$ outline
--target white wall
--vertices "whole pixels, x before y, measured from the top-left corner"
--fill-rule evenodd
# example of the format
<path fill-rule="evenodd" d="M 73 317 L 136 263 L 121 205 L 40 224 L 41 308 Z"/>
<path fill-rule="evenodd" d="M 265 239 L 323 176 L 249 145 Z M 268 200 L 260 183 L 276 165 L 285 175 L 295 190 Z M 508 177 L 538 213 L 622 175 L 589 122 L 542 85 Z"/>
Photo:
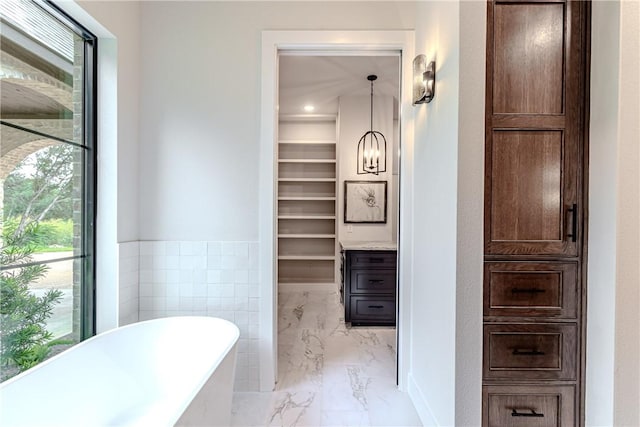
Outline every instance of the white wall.
<path fill-rule="evenodd" d="M 138 241 L 131 241 L 133 242 L 119 243 L 118 248 L 119 252 L 118 263 L 119 276 L 118 274 L 119 286 L 118 327 L 137 322 L 140 319 L 139 314 L 139 281 L 140 245 Z"/>
<path fill-rule="evenodd" d="M 296 29 L 398 29 L 414 27 L 413 4 L 377 1 L 374 5 L 362 2 L 142 2 L 141 47 L 143 52 L 141 96 L 140 205 L 140 236 L 143 240 L 256 240 L 258 236 L 258 151 L 260 104 L 259 96 L 260 68 L 259 42 L 261 30 Z"/>
<path fill-rule="evenodd" d="M 444 2 L 418 2 L 417 15 L 429 19 L 421 19 L 416 27 L 416 53 L 424 53 L 429 61 L 436 60 L 436 92 L 433 102 L 415 107 L 414 188 L 414 233 L 412 313 L 413 317 L 410 392 L 424 423 L 428 425 L 455 425 L 456 299 L 456 250 L 458 162 L 459 71 L 460 67 L 459 36 L 459 3 Z"/>
<path fill-rule="evenodd" d="M 269 222 L 260 229 L 258 213 L 259 199 L 273 196 L 257 190 L 267 185 L 259 181 L 260 122 L 261 38 L 263 30 L 296 29 L 392 29 L 413 28 L 415 5 L 408 3 L 382 2 L 377 3 L 347 2 L 334 3 L 316 2 L 142 2 L 141 48 L 144 58 L 141 70 L 140 228 L 140 240 L 181 241 L 253 241 L 270 226 Z M 268 322 L 275 298 L 270 292 L 269 256 L 261 258 L 261 279 L 260 328 L 260 352 L 270 355 L 276 338 L 270 335 Z M 261 368 L 262 388 L 272 387 L 273 368 Z"/>
<path fill-rule="evenodd" d="M 118 242 L 135 241 L 138 237 L 138 119 L 139 39 L 139 4 L 135 2 L 84 2 L 63 1 L 56 3 L 65 11 L 98 37 L 98 143 L 96 237 L 96 331 L 101 332 L 118 326 L 121 317 L 119 311 L 124 302 L 121 296 L 119 266 L 120 258 Z M 130 288 L 136 284 L 127 283 L 127 301 L 131 295 Z M 133 318 L 133 314 L 123 317 Z"/>
<path fill-rule="evenodd" d="M 617 213 L 616 313 L 614 391 L 614 426 L 636 426 L 640 425 L 640 345 L 640 311 L 638 307 L 640 300 L 640 141 L 640 50 L 640 3 L 629 1 L 620 2 L 620 72 L 619 76 L 620 92 L 618 104 L 619 118 L 618 126 Z"/>
<path fill-rule="evenodd" d="M 458 169 L 457 252 L 456 331 L 456 363 L 455 426 L 476 426 L 481 424 L 482 338 L 482 326 L 484 214 L 484 130 L 486 31 L 486 2 L 464 1 L 460 3 L 460 59 Z"/>
<path fill-rule="evenodd" d="M 617 179 L 616 175 L 618 127 L 619 43 L 619 20 L 620 6 L 617 1 L 607 2 L 596 1 L 592 4 L 591 89 L 591 107 L 590 115 L 589 168 L 589 191 L 588 264 L 587 351 L 586 424 L 592 426 L 613 425 L 613 404 L 616 273 L 616 217 Z M 598 28 L 607 28 L 607 31 L 597 31 Z"/>
<path fill-rule="evenodd" d="M 139 176 L 138 169 L 139 158 L 138 153 L 140 54 L 139 44 L 140 36 L 139 28 L 140 10 L 138 2 L 82 1 L 78 4 L 112 34 L 104 37 L 99 34 L 99 52 L 102 45 L 115 46 L 117 70 L 117 92 L 115 96 L 117 100 L 117 140 L 106 141 L 102 144 L 117 144 L 117 175 L 106 175 L 104 179 L 117 181 L 117 199 L 105 206 L 99 206 L 102 212 L 111 210 L 117 205 L 117 238 L 119 243 L 138 240 Z M 98 147 L 100 156 L 100 149 L 108 149 L 112 147 Z M 106 95 L 103 90 L 99 97 Z"/>
<path fill-rule="evenodd" d="M 621 426 L 640 426 L 640 365 L 637 360 L 640 349 L 640 315 L 638 309 L 640 290 L 638 279 L 640 275 L 640 216 L 639 212 L 640 178 L 638 172 L 640 161 L 639 144 L 640 90 L 639 86 L 640 64 L 640 11 L 637 2 L 593 2 L 590 141 L 590 189 L 587 337 L 587 371 L 586 424 L 590 426 L 612 425 Z"/>
<path fill-rule="evenodd" d="M 396 224 L 397 208 L 397 186 L 395 182 L 397 176 L 392 175 L 394 142 L 395 137 L 393 122 L 394 98 L 389 96 L 374 96 L 374 131 L 379 131 L 384 135 L 387 141 L 387 156 L 386 172 L 382 172 L 378 175 L 358 175 L 356 167 L 357 147 L 358 142 L 364 133 L 370 130 L 370 96 L 341 96 L 339 100 L 338 160 L 339 164 L 338 187 L 338 238 L 342 241 L 395 241 L 397 236 Z M 345 180 L 366 181 L 387 181 L 387 222 L 383 224 L 344 224 L 344 184 Z"/>

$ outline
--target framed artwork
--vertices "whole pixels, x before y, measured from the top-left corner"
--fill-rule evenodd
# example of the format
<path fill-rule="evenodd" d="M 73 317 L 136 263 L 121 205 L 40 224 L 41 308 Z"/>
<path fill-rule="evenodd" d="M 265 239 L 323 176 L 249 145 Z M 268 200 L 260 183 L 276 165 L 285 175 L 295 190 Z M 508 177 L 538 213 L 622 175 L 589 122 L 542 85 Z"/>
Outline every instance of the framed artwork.
<path fill-rule="evenodd" d="M 387 223 L 387 181 L 345 181 L 344 198 L 344 223 Z"/>

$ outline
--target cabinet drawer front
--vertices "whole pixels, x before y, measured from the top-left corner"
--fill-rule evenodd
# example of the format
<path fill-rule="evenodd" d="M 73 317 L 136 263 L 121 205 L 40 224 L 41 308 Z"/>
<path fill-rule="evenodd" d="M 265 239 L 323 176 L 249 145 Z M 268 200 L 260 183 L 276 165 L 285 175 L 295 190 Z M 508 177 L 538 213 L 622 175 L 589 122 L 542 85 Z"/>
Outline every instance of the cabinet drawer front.
<path fill-rule="evenodd" d="M 575 414 L 575 389 L 571 386 L 518 386 L 514 387 L 492 386 L 484 386 L 483 391 L 483 417 L 485 426 L 496 427 L 524 426 L 529 427 L 567 427 L 576 425 Z"/>
<path fill-rule="evenodd" d="M 351 272 L 351 293 L 362 293 L 373 294 L 378 293 L 395 294 L 396 284 L 396 277 L 395 270 L 381 269 L 353 269 Z"/>
<path fill-rule="evenodd" d="M 484 316 L 493 316 L 547 317 L 576 319 L 578 314 L 577 309 L 577 264 L 573 263 L 493 262 L 486 262 L 484 269 Z"/>
<path fill-rule="evenodd" d="M 577 354 L 576 325 L 534 324 L 524 324 L 506 325 L 485 325 L 484 330 L 484 380 L 503 379 L 531 379 L 572 380 L 576 379 Z"/>
<path fill-rule="evenodd" d="M 353 296 L 350 299 L 350 321 L 353 323 L 366 323 L 370 322 L 382 324 L 388 324 L 395 323 L 395 314 L 396 310 L 394 297 L 379 297 Z"/>
<path fill-rule="evenodd" d="M 396 251 L 348 251 L 349 264 L 351 268 L 366 267 L 374 267 L 395 268 L 396 264 Z"/>

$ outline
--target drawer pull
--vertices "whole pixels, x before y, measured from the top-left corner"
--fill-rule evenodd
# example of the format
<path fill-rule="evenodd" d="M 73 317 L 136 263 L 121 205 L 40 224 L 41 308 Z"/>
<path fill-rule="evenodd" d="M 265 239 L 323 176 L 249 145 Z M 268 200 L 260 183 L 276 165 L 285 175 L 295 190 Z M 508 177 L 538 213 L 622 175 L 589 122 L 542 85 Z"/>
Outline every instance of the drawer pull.
<path fill-rule="evenodd" d="M 369 262 L 372 263 L 382 263 L 384 262 L 384 258 L 369 258 Z"/>
<path fill-rule="evenodd" d="M 380 283 L 384 283 L 384 280 L 382 279 L 369 279 L 369 283 L 374 284 Z"/>
<path fill-rule="evenodd" d="M 512 353 L 513 355 L 532 356 L 540 356 L 545 355 L 545 352 L 536 350 L 534 349 L 528 350 L 514 349 Z"/>
<path fill-rule="evenodd" d="M 532 294 L 543 293 L 547 291 L 545 289 L 535 288 L 512 288 L 511 291 L 512 294 L 518 294 L 523 293 Z"/>
<path fill-rule="evenodd" d="M 535 410 L 531 409 L 517 409 L 513 408 L 512 411 L 511 416 L 514 417 L 544 417 L 544 414 L 535 412 Z M 521 412 L 523 411 L 530 411 L 528 412 Z"/>
<path fill-rule="evenodd" d="M 385 307 L 382 305 L 369 305 L 368 308 L 381 309 Z"/>

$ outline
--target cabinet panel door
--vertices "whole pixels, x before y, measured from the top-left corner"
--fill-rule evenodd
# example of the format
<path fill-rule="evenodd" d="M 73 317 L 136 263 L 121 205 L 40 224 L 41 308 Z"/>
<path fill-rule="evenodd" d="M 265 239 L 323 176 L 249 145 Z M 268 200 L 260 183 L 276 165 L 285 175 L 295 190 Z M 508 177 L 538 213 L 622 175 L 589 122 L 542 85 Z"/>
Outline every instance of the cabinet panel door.
<path fill-rule="evenodd" d="M 561 202 L 562 190 L 562 131 L 496 131 L 493 136 L 492 151 L 492 163 L 491 236 L 492 242 L 509 241 L 561 241 L 563 237 L 563 207 Z"/>
<path fill-rule="evenodd" d="M 495 54 L 493 59 L 495 78 L 493 97 L 493 113 L 503 113 L 561 114 L 564 110 L 563 99 L 563 69 L 564 49 L 563 27 L 565 7 L 563 3 L 513 4 L 496 4 L 494 25 L 495 37 Z"/>
<path fill-rule="evenodd" d="M 489 2 L 488 19 L 485 178 L 485 255 L 520 255 L 577 257 L 582 232 L 581 163 L 582 155 L 585 88 L 583 53 L 585 48 L 580 21 L 583 4 L 573 1 L 534 2 Z"/>
<path fill-rule="evenodd" d="M 488 145 L 488 155 L 491 161 L 488 202 L 489 206 L 487 254 L 532 254 L 577 255 L 577 241 L 573 227 L 578 225 L 577 196 L 577 167 L 579 163 L 576 141 L 566 140 L 563 131 L 499 130 L 493 132 L 492 139 Z"/>

